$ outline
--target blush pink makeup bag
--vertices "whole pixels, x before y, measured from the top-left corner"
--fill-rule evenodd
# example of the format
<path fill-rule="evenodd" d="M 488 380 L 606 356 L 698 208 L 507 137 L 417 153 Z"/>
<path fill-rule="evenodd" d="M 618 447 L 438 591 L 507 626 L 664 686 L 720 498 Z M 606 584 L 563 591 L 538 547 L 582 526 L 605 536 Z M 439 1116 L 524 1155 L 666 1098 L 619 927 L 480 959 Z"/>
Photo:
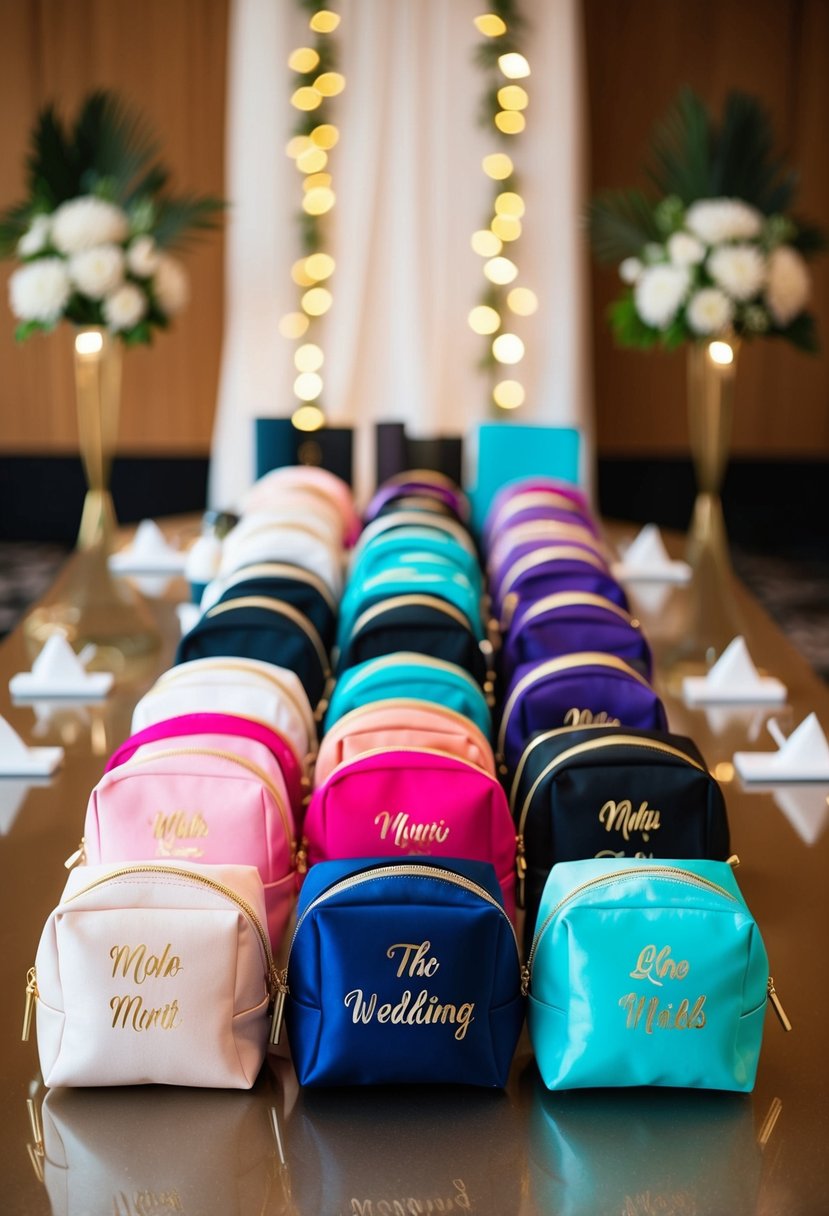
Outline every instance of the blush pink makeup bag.
<path fill-rule="evenodd" d="M 255 868 L 238 866 L 208 866 L 154 862 L 121 867 L 88 865 L 71 872 L 58 906 L 46 921 L 28 983 L 25 1038 L 34 1009 L 42 1077 L 48 1086 L 99 1086 L 159 1084 L 246 1089 L 252 1086 L 264 1060 L 270 1025 L 269 1013 L 276 991 L 276 972 L 266 930 L 263 886 Z"/>
<path fill-rule="evenodd" d="M 352 710 L 337 721 L 324 737 L 317 758 L 314 773 L 314 786 L 321 786 L 336 766 L 368 751 L 377 749 L 394 750 L 401 747 L 443 751 L 475 765 L 494 777 L 496 772 L 492 746 L 477 726 L 462 714 L 432 703 L 409 698 L 402 698 L 374 703 Z"/>
<path fill-rule="evenodd" d="M 474 764 L 442 752 L 399 747 L 393 750 L 374 750 L 338 766 L 312 796 L 304 824 L 304 840 L 309 865 L 322 860 L 388 856 L 396 858 L 429 855 L 487 861 L 495 867 L 509 917 L 515 916 L 515 830 L 503 789 L 493 777 Z"/>
<path fill-rule="evenodd" d="M 218 734 L 201 734 L 143 744 L 129 761 L 107 771 L 92 792 L 86 814 L 81 852 L 87 862 L 107 864 L 157 860 L 256 866 L 264 885 L 268 928 L 273 949 L 278 948 L 292 911 L 296 889 L 296 851 L 294 822 L 283 774 L 268 747 L 254 739 Z"/>

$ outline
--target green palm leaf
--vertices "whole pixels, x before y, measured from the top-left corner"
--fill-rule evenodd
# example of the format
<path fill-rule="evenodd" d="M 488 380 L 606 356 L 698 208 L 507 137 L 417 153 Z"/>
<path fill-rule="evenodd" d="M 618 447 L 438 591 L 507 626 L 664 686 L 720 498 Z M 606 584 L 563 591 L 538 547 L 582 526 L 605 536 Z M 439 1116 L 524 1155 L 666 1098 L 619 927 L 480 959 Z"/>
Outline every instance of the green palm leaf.
<path fill-rule="evenodd" d="M 646 171 L 651 182 L 664 196 L 676 196 L 687 206 L 698 198 L 711 197 L 711 152 L 712 136 L 710 120 L 704 105 L 691 89 L 684 88 L 663 120 L 656 129 L 652 141 L 650 163 Z"/>
<path fill-rule="evenodd" d="M 731 93 L 726 101 L 722 123 L 714 141 L 711 163 L 711 193 L 713 197 L 727 197 L 743 199 L 767 215 L 782 211 L 791 204 L 796 184 L 796 174 L 786 170 L 782 160 L 774 155 L 774 135 L 769 115 L 755 98 L 741 93 Z"/>
<path fill-rule="evenodd" d="M 123 205 L 129 199 L 132 188 L 140 173 L 146 174 L 158 150 L 158 145 L 149 127 L 141 117 L 131 112 L 117 96 L 105 91 L 97 91 L 86 99 L 76 122 L 73 139 L 74 152 L 78 165 L 82 167 L 83 186 L 89 192 L 96 191 L 103 182 L 113 200 Z"/>
<path fill-rule="evenodd" d="M 591 241 L 598 260 L 605 262 L 619 262 L 628 256 L 638 256 L 647 243 L 661 239 L 653 208 L 640 190 L 617 190 L 602 192 L 590 202 L 587 211 L 587 221 Z"/>

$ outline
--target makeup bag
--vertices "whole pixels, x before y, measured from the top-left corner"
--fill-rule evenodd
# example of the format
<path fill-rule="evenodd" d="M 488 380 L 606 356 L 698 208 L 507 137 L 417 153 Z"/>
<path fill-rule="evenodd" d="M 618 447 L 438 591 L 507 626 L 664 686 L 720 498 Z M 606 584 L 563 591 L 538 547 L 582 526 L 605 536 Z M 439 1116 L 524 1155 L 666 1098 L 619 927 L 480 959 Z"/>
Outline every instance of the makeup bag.
<path fill-rule="evenodd" d="M 648 679 L 652 677 L 653 666 L 650 648 L 638 621 L 612 601 L 585 591 L 567 591 L 545 596 L 538 600 L 520 602 L 504 634 L 499 657 L 502 670 L 509 676 L 517 666 L 576 652 L 587 646 L 590 650 L 613 654 L 627 662 Z"/>
<path fill-rule="evenodd" d="M 301 893 L 297 924 L 287 965 L 287 1025 L 297 1077 L 302 1085 L 459 1084 L 502 1087 L 506 1082 L 523 1019 L 518 953 L 513 928 L 500 902 L 500 893 L 491 866 L 467 861 L 364 859 L 320 864 L 310 872 Z"/>
<path fill-rule="evenodd" d="M 300 611 L 288 604 L 266 596 L 241 596 L 213 605 L 178 643 L 175 660 L 176 665 L 203 658 L 230 657 L 253 659 L 284 667 L 296 673 L 313 707 L 322 699 L 330 673 L 328 656 L 322 639 L 311 621 Z"/>
<path fill-rule="evenodd" d="M 471 719 L 486 737 L 490 737 L 492 729 L 491 713 L 480 684 L 468 673 L 454 664 L 411 652 L 400 653 L 361 663 L 343 672 L 335 685 L 325 718 L 326 732 L 346 713 L 365 704 L 399 698 L 402 689 L 411 698 L 444 706 Z"/>
<path fill-rule="evenodd" d="M 491 744 L 471 719 L 441 705 L 409 698 L 396 698 L 368 704 L 353 710 L 339 719 L 323 738 L 314 769 L 314 785 L 320 786 L 338 764 L 355 759 L 364 752 L 384 748 L 390 750 L 409 747 L 442 751 L 474 764 L 495 777 L 495 765 Z"/>
<path fill-rule="evenodd" d="M 477 550 L 473 540 L 466 527 L 455 519 L 439 515 L 427 514 L 417 510 L 399 510 L 378 517 L 365 527 L 353 552 L 352 559 L 355 563 L 360 560 L 365 550 L 381 536 L 386 536 L 401 528 L 415 528 L 420 531 L 436 532 L 453 540 L 460 546 L 468 550 L 471 555 L 477 556 Z"/>
<path fill-rule="evenodd" d="M 419 562 L 436 557 L 449 562 L 468 578 L 480 596 L 483 589 L 483 576 L 474 548 L 462 544 L 452 535 L 431 528 L 410 526 L 396 528 L 386 533 L 381 533 L 360 550 L 351 566 L 349 576 L 350 580 L 364 579 L 389 566 L 417 566 Z"/>
<path fill-rule="evenodd" d="M 133 734 L 118 747 L 108 760 L 105 771 L 109 771 L 129 761 L 139 748 L 147 744 L 168 741 L 168 746 L 175 746 L 172 741 L 185 736 L 220 735 L 229 739 L 240 737 L 254 740 L 268 749 L 282 774 L 289 800 L 295 816 L 301 811 L 307 781 L 300 758 L 287 738 L 262 722 L 233 714 L 207 712 L 203 713 L 189 713 L 155 723 Z"/>
<path fill-rule="evenodd" d="M 496 752 L 504 761 L 509 771 L 514 771 L 528 741 L 535 732 L 563 726 L 589 725 L 595 722 L 661 731 L 667 730 L 667 720 L 662 702 L 649 682 L 631 666 L 616 656 L 597 652 L 578 652 L 537 663 L 524 664 L 516 668 L 506 691 L 499 729 Z"/>
<path fill-rule="evenodd" d="M 266 531 L 279 530 L 294 530 L 315 535 L 337 550 L 343 549 L 343 532 L 342 519 L 333 504 L 310 492 L 294 490 L 274 501 L 272 506 L 264 510 L 244 514 L 226 536 L 224 550 L 229 557 L 234 547 L 247 542 L 248 538 Z"/>
<path fill-rule="evenodd" d="M 216 604 L 234 598 L 254 596 L 262 596 L 282 601 L 294 607 L 310 620 L 320 635 L 326 648 L 330 650 L 334 643 L 336 618 L 338 609 L 337 602 L 324 580 L 300 567 L 284 563 L 262 563 L 252 566 L 246 566 L 232 574 L 213 581 L 205 590 L 200 605 L 202 615 Z"/>
<path fill-rule="evenodd" d="M 309 867 L 322 860 L 368 856 L 429 855 L 447 857 L 462 857 L 492 863 L 497 876 L 508 915 L 515 916 L 515 846 L 514 829 L 506 797 L 498 781 L 479 767 L 452 754 L 408 748 L 372 750 L 338 766 L 313 793 L 302 829 Z"/>
<path fill-rule="evenodd" d="M 531 507 L 543 507 L 569 512 L 573 518 L 588 521 L 595 527 L 590 507 L 583 493 L 575 485 L 554 479 L 539 478 L 535 479 L 522 479 L 504 486 L 496 493 L 489 507 L 482 531 L 485 548 L 490 548 L 494 537 L 510 525 L 514 517 Z"/>
<path fill-rule="evenodd" d="M 243 510 L 247 513 L 268 509 L 274 501 L 278 501 L 284 492 L 299 489 L 331 502 L 338 510 L 343 522 L 345 545 L 352 546 L 360 534 L 361 522 L 355 508 L 351 488 L 346 482 L 329 471 L 316 466 L 298 465 L 275 469 L 260 478 L 248 491 L 243 500 Z"/>
<path fill-rule="evenodd" d="M 517 835 L 518 903 L 527 909 L 526 925 L 531 933 L 547 876 L 554 863 L 594 857 L 679 857 L 727 860 L 730 850 L 728 819 L 722 792 L 692 740 L 680 736 L 602 725 L 545 731 L 533 737 L 525 748 L 514 779 L 511 800 Z"/>
<path fill-rule="evenodd" d="M 469 520 L 470 512 L 468 499 L 461 489 L 447 477 L 427 470 L 412 470 L 386 481 L 377 490 L 371 499 L 364 513 L 364 519 L 368 524 L 384 509 L 400 500 L 415 497 L 435 501 L 444 505 L 461 521 L 465 522 Z"/>
<path fill-rule="evenodd" d="M 296 834 L 293 814 L 281 769 L 266 745 L 248 737 L 202 734 L 146 743 L 128 761 L 109 770 L 93 789 L 88 803 L 81 852 L 89 864 L 184 859 L 205 864 L 224 863 L 256 866 L 263 882 L 271 944 L 277 950 L 292 911 L 296 889 Z"/>
<path fill-rule="evenodd" d="M 365 661 L 403 651 L 419 653 L 455 664 L 469 672 L 487 691 L 491 691 L 493 683 L 493 660 L 491 642 L 481 637 L 462 610 L 437 594 L 403 593 L 379 601 L 366 608 L 354 621 L 336 661 L 338 673 Z"/>
<path fill-rule="evenodd" d="M 463 614 L 479 638 L 484 636 L 481 614 L 481 593 L 458 567 L 444 558 L 434 557 L 411 566 L 390 566 L 365 578 L 352 578 L 341 601 L 337 635 L 340 648 L 350 636 L 357 618 L 370 607 L 393 596 L 416 594 L 436 596 L 446 601 Z"/>
<path fill-rule="evenodd" d="M 299 678 L 294 672 L 270 663 L 230 656 L 211 659 L 199 659 L 178 665 L 163 673 L 153 686 L 137 704 L 132 717 L 132 729 L 134 733 L 158 722 L 201 711 L 208 704 L 224 713 L 255 719 L 272 728 L 287 739 L 302 762 L 316 751 L 317 732 L 313 712 Z"/>
<path fill-rule="evenodd" d="M 495 537 L 489 553 L 487 564 L 489 572 L 494 573 L 514 563 L 518 558 L 543 547 L 560 544 L 573 544 L 586 547 L 609 565 L 611 552 L 600 538 L 579 520 L 575 523 L 572 516 L 566 521 L 545 519 L 529 521 L 511 526 Z"/>
<path fill-rule="evenodd" d="M 287 526 L 272 523 L 235 540 L 231 532 L 225 540 L 219 571 L 220 577 L 228 576 L 247 566 L 273 562 L 296 565 L 322 579 L 336 600 L 340 598 L 343 582 L 343 552 L 340 546 L 318 535 L 313 528 L 295 523 Z"/>
<path fill-rule="evenodd" d="M 543 894 L 533 944 L 524 970 L 530 1035 L 539 1069 L 547 1089 L 655 1085 L 749 1091 L 753 1088 L 761 1044 L 766 1003 L 770 999 L 788 1030 L 770 975 L 763 939 L 726 862 L 694 860 L 595 859 L 561 863 L 553 868 Z"/>
<path fill-rule="evenodd" d="M 532 550 L 493 574 L 490 580 L 490 591 L 495 616 L 504 631 L 508 628 L 513 614 L 520 603 L 537 601 L 547 595 L 571 591 L 583 591 L 604 597 L 627 611 L 630 607 L 624 590 L 613 577 L 606 563 L 591 548 L 572 543 L 546 546 Z"/>
<path fill-rule="evenodd" d="M 246 1089 L 252 1087 L 264 1059 L 277 976 L 269 943 L 261 879 L 254 867 L 147 863 L 79 867 L 71 872 L 59 904 L 46 921 L 28 984 L 23 1038 L 27 1039 L 35 1009 L 41 1072 L 48 1087 L 159 1084 Z"/>

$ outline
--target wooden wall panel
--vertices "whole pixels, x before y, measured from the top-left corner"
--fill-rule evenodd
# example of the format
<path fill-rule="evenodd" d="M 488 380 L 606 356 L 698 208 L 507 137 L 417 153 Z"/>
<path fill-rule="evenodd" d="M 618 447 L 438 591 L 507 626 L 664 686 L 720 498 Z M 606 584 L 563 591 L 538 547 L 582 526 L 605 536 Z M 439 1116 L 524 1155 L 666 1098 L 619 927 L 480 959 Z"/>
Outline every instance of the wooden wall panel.
<path fill-rule="evenodd" d="M 22 197 L 24 157 L 28 134 L 39 107 L 53 99 L 65 114 L 74 115 L 82 95 L 94 87 L 113 87 L 146 116 L 160 136 L 163 160 L 173 169 L 174 188 L 222 195 L 224 179 L 225 70 L 229 0 L 4 0 L 0 0 L 0 87 L 3 121 L 0 131 L 0 199 L 4 205 Z M 223 242 L 220 233 L 211 233 L 184 257 L 191 277 L 192 302 L 168 332 L 158 336 L 151 347 L 128 350 L 124 363 L 124 388 L 119 450 L 125 453 L 206 453 L 209 449 L 218 380 L 223 314 Z M 0 450 L 8 452 L 69 452 L 77 449 L 71 362 L 71 329 L 69 325 L 17 347 L 13 339 L 13 320 L 4 303 L 11 261 L 0 266 Z"/>
<path fill-rule="evenodd" d="M 802 176 L 796 210 L 829 227 L 829 161 L 825 154 L 825 125 L 829 107 L 829 5 L 823 0 L 598 0 L 583 0 L 588 79 L 591 189 L 645 184 L 641 171 L 650 131 L 683 84 L 688 83 L 719 111 L 727 91 L 736 88 L 761 96 L 772 115 L 779 145 Z M 621 287 L 613 269 L 601 267 L 593 271 L 593 338 L 598 445 L 601 454 L 684 453 L 687 449 L 683 353 L 636 352 L 614 349 L 605 311 Z M 740 455 L 829 457 L 829 359 L 801 354 L 783 343 L 762 341 L 744 345 L 737 384 L 734 448 Z M 823 346 L 829 349 L 829 256 L 813 261 L 814 305 Z"/>

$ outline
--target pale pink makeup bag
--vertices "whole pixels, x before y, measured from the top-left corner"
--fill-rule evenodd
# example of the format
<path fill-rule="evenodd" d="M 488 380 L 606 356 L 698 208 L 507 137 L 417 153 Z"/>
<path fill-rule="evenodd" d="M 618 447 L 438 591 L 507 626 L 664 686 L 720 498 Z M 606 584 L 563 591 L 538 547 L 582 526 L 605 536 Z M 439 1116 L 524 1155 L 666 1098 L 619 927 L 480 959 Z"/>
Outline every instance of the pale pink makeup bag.
<path fill-rule="evenodd" d="M 361 531 L 361 520 L 355 509 L 352 492 L 347 483 L 329 471 L 315 466 L 301 465 L 280 467 L 264 475 L 248 491 L 242 501 L 242 510 L 246 513 L 270 509 L 274 503 L 278 502 L 283 493 L 298 489 L 315 493 L 333 503 L 342 516 L 345 544 L 352 547 Z"/>
<path fill-rule="evenodd" d="M 282 771 L 268 747 L 253 738 L 215 734 L 198 734 L 143 744 L 127 762 L 108 770 L 91 793 L 85 821 L 82 854 L 88 863 L 124 863 L 155 860 L 250 865 L 257 867 L 264 885 L 268 928 L 273 949 L 279 946 L 292 911 L 296 889 L 296 849 L 294 820 Z"/>
<path fill-rule="evenodd" d="M 442 752 L 399 747 L 394 750 L 371 751 L 338 766 L 312 796 L 304 824 L 304 840 L 309 865 L 323 860 L 365 857 L 401 857 L 430 855 L 488 861 L 494 866 L 503 894 L 507 914 L 515 918 L 515 830 L 503 789 L 493 777 L 474 764 Z"/>
<path fill-rule="evenodd" d="M 71 873 L 59 904 L 45 924 L 27 991 L 27 1017 L 32 999 L 36 1010 L 38 1047 L 43 1078 L 48 1086 L 97 1086 L 159 1084 L 245 1089 L 252 1086 L 264 1060 L 270 1025 L 269 1012 L 276 990 L 276 972 L 266 930 L 263 886 L 255 868 L 238 866 L 205 866 L 156 862 L 117 867 L 109 865 L 81 867 Z"/>
<path fill-rule="evenodd" d="M 465 716 L 450 709 L 420 700 L 402 698 L 373 703 L 354 709 L 338 720 L 322 739 L 314 772 L 314 786 L 320 786 L 338 764 L 354 759 L 367 751 L 379 749 L 394 750 L 400 747 L 439 750 L 474 764 L 492 776 L 496 775 L 494 756 L 491 745 L 478 727 Z"/>

